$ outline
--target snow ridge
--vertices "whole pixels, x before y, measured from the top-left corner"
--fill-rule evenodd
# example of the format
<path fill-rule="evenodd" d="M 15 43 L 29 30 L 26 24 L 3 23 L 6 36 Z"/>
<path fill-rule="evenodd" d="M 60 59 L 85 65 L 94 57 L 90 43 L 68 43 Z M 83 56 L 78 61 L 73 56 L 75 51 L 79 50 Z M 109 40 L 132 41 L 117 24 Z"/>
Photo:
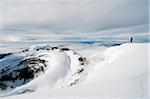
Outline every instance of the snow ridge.
<path fill-rule="evenodd" d="M 9 89 L 13 90 L 9 93 L 9 95 L 29 92 L 33 92 L 41 87 L 48 85 L 51 89 L 55 84 L 55 87 L 59 87 L 72 86 L 78 83 L 79 79 L 85 70 L 87 62 L 86 58 L 75 52 L 67 48 L 50 47 L 49 45 L 35 45 L 37 46 L 32 46 L 26 49 L 16 52 L 5 54 L 0 54 L 0 74 L 1 72 L 0 79 L 0 89 L 3 90 Z"/>

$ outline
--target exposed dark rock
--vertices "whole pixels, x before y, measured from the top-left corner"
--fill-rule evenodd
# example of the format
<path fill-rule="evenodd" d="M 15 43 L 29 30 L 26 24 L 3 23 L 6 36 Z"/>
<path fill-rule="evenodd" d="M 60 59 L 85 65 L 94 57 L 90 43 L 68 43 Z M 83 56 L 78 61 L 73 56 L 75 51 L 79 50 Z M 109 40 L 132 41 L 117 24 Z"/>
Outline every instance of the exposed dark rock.
<path fill-rule="evenodd" d="M 83 72 L 85 70 L 82 68 L 78 70 L 78 72 L 79 74 Z"/>
<path fill-rule="evenodd" d="M 10 62 L 3 64 L 3 61 L 1 63 L 0 61 L 0 66 L 4 65 L 4 69 L 3 67 L 0 71 L 0 89 L 4 90 L 6 89 L 5 87 L 15 88 L 16 86 L 20 86 L 20 85 L 28 83 L 28 82 L 36 77 L 40 73 L 44 73 L 47 66 L 47 62 L 49 62 L 43 59 L 38 58 L 40 57 L 34 57 L 30 58 L 30 57 L 28 58 L 17 60 L 14 58 L 14 60 L 11 56 L 9 60 L 9 56 L 8 59 L 4 60 L 5 61 L 8 61 Z M 17 84 L 16 81 L 20 81 L 18 80 L 23 80 L 23 81 Z M 15 84 L 10 85 L 9 86 L 9 82 L 13 83 Z M 16 63 L 13 62 L 16 61 Z M 11 60 L 13 61 L 9 61 Z"/>
<path fill-rule="evenodd" d="M 64 51 L 69 51 L 71 49 L 67 48 L 62 48 L 59 50 Z"/>
<path fill-rule="evenodd" d="M 20 94 L 30 92 L 34 92 L 34 90 L 33 90 L 27 89 L 29 90 L 25 90 L 20 93 Z"/>
<path fill-rule="evenodd" d="M 85 65 L 86 59 L 85 57 L 79 57 L 78 59 L 80 63 L 80 65 Z"/>
<path fill-rule="evenodd" d="M 1 90 L 6 90 L 8 86 L 0 82 L 0 86 Z"/>
<path fill-rule="evenodd" d="M 84 62 L 81 62 L 80 65 L 84 65 Z"/>
<path fill-rule="evenodd" d="M 83 63 L 84 59 L 83 57 L 79 57 L 78 59 L 81 63 L 82 61 Z"/>
<path fill-rule="evenodd" d="M 58 49 L 58 47 L 52 47 L 52 50 Z"/>
<path fill-rule="evenodd" d="M 1 59 L 9 55 L 11 55 L 11 53 L 7 53 L 5 54 L 0 54 L 0 59 Z"/>
<path fill-rule="evenodd" d="M 30 50 L 29 49 L 26 49 L 22 50 L 22 52 L 26 52 Z"/>
<path fill-rule="evenodd" d="M 67 48 L 61 48 L 59 49 L 58 47 L 42 46 L 36 46 L 34 47 L 28 48 L 21 51 L 16 52 L 12 53 L 0 54 L 0 89 L 4 90 L 8 88 L 12 88 L 12 89 L 27 83 L 34 79 L 36 77 L 37 77 L 42 74 L 44 74 L 48 67 L 49 69 L 48 64 L 52 61 L 47 58 L 47 57 L 51 57 L 49 53 L 51 52 L 49 51 L 54 51 L 54 50 L 59 52 L 63 51 L 66 53 L 68 53 L 64 51 L 68 51 L 71 49 Z M 79 54 L 75 52 L 73 52 L 76 56 L 77 54 L 79 58 L 76 59 L 79 61 L 79 66 L 81 66 L 81 68 L 84 64 L 85 66 L 86 60 L 87 59 L 83 57 Z M 84 70 L 85 69 L 80 69 L 78 72 L 79 74 L 83 72 Z M 71 84 L 72 85 L 73 85 L 78 82 L 76 81 Z"/>

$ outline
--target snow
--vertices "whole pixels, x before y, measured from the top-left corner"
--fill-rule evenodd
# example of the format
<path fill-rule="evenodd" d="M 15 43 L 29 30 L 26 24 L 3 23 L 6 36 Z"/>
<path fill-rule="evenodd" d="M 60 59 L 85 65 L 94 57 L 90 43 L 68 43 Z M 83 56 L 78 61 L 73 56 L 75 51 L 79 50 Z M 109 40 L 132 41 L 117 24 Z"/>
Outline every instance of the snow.
<path fill-rule="evenodd" d="M 47 66 L 43 72 L 36 74 L 37 77 L 30 79 L 25 85 L 23 79 L 18 79 L 14 82 L 10 81 L 4 82 L 14 87 L 2 92 L 0 88 L 0 99 L 31 99 L 35 98 L 40 99 L 46 99 L 53 98 L 57 99 L 64 98 L 64 99 L 68 98 L 99 99 L 149 99 L 148 95 L 150 95 L 150 84 L 149 86 L 150 78 L 150 64 L 149 60 L 150 54 L 150 46 L 149 39 L 150 37 L 148 17 L 148 0 L 12 0 L 0 0 L 0 6 L 2 13 L 0 16 L 0 58 L 2 53 L 13 53 L 5 57 L 0 59 L 0 73 L 2 73 L 5 67 L 10 67 L 9 74 L 14 70 L 18 70 L 24 66 L 29 66 L 27 65 L 16 66 L 25 59 L 36 58 L 45 60 Z M 36 51 L 36 49 L 42 47 L 58 47 L 58 49 L 52 50 L 42 50 Z M 44 65 L 38 61 L 35 65 L 30 65 L 37 68 Z M 62 51 L 61 48 L 65 48 L 63 47 L 72 49 L 68 51 Z M 131 37 L 133 37 L 133 43 L 129 43 Z M 29 52 L 21 52 L 27 48 Z M 4 83 L 0 82 L 0 87 Z M 17 75 L 15 72 L 13 76 Z M 79 58 L 83 58 L 80 61 Z M 1 77 L 4 74 L 0 74 Z"/>
<path fill-rule="evenodd" d="M 48 66 L 50 66 L 49 68 L 44 75 L 40 76 L 39 78 L 32 81 L 23 87 L 26 88 L 26 86 L 31 89 L 33 90 L 33 89 L 38 91 L 39 89 L 39 91 L 43 90 L 47 90 L 51 89 L 58 80 L 64 77 L 67 73 L 69 69 L 70 63 L 69 57 L 63 53 L 54 52 L 53 54 L 52 52 L 52 57 L 51 61 L 54 62 L 50 64 L 53 64 Z"/>
<path fill-rule="evenodd" d="M 77 50 L 80 54 L 85 56 L 88 59 L 87 64 L 82 67 L 83 68 L 85 69 L 83 73 L 79 75 L 76 70 L 78 70 L 80 67 L 77 60 L 81 55 L 75 54 L 74 56 L 73 51 L 60 52 L 56 51 L 50 52 L 52 64 L 48 65 L 51 67 L 44 74 L 24 85 L 20 87 L 18 87 L 12 91 L 4 95 L 3 93 L 0 98 L 5 99 L 18 99 L 35 98 L 39 99 L 44 98 L 61 98 L 70 97 L 74 98 L 77 97 L 87 99 L 85 98 L 112 99 L 148 99 L 148 75 L 149 71 L 148 69 L 149 65 L 148 60 L 150 44 L 148 43 L 127 43 L 119 46 L 105 47 L 98 46 L 94 48 L 89 48 L 85 49 Z M 80 81 L 76 83 L 72 86 L 69 86 L 69 84 L 76 80 Z M 23 91 L 29 89 L 31 90 L 24 93 L 22 93 Z"/>
<path fill-rule="evenodd" d="M 133 75 L 133 76 L 136 75 L 143 73 L 147 71 L 148 61 L 148 45 L 146 44 L 124 44 L 124 45 L 116 47 L 113 47 L 109 48 L 105 51 L 104 60 L 103 62 L 97 62 L 97 64 L 95 66 L 96 69 L 95 69 L 93 77 L 90 78 L 96 77 L 96 75 L 99 75 L 101 79 L 98 79 L 103 81 L 103 80 L 120 78 L 120 76 L 123 77 L 127 77 Z M 102 70 L 100 73 L 98 68 L 101 68 Z M 110 72 L 109 73 L 109 74 L 106 73 Z M 92 76 L 92 75 L 93 74 L 89 75 Z M 92 81 L 92 79 L 89 80 Z M 96 80 L 95 78 L 94 81 Z M 96 56 L 97 58 L 97 55 Z M 105 68 L 102 68 L 103 67 Z M 133 72 L 134 71 L 136 72 Z M 103 76 L 104 75 L 106 76 Z"/>

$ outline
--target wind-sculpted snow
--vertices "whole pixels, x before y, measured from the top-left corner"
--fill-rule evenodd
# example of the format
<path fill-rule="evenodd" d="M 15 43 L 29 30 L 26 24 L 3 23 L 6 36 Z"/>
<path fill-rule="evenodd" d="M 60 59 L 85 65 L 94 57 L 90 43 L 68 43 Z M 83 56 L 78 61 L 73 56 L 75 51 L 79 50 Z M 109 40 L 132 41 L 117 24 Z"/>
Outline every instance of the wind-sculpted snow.
<path fill-rule="evenodd" d="M 3 90 L 9 89 L 13 89 L 19 86 L 26 84 L 35 79 L 35 82 L 37 78 L 37 82 L 38 84 L 38 79 L 41 75 L 42 81 L 45 82 L 48 80 L 43 79 L 45 77 L 42 77 L 45 73 L 50 73 L 48 79 L 47 77 L 45 78 L 50 80 L 46 83 L 52 84 L 56 83 L 60 78 L 60 76 L 62 76 L 61 79 L 63 78 L 66 80 L 71 78 L 67 77 L 65 79 L 65 77 L 68 72 L 71 73 L 67 75 L 75 75 L 79 74 L 80 75 L 84 70 L 85 65 L 87 60 L 79 54 L 67 48 L 63 48 L 51 47 L 47 45 L 45 46 L 42 45 L 38 46 L 32 46 L 23 50 L 11 53 L 8 53 L 0 54 L 0 89 Z M 71 86 L 77 82 L 76 78 L 72 80 L 70 80 L 65 84 Z M 24 93 L 25 91 L 26 90 L 21 91 Z M 38 87 L 38 86 L 39 85 L 35 86 Z M 28 90 L 27 88 L 26 91 Z"/>
<path fill-rule="evenodd" d="M 101 47 L 97 46 L 78 50 L 75 50 L 87 57 L 86 58 L 75 52 L 67 48 L 61 48 L 46 46 L 32 46 L 29 48 L 21 51 L 10 53 L 0 54 L 0 71 L 8 66 L 10 68 L 7 72 L 8 74 L 14 72 L 14 70 L 18 70 L 22 71 L 23 68 L 27 67 L 34 71 L 32 78 L 30 74 L 30 76 L 26 78 L 26 76 L 22 78 L 18 76 L 18 79 L 12 80 L 1 81 L 1 88 L 9 88 L 12 86 L 14 87 L 12 91 L 6 92 L 1 93 L 0 98 L 5 99 L 31 99 L 36 98 L 40 99 L 44 97 L 46 99 L 54 97 L 58 98 L 75 97 L 81 97 L 85 98 L 88 97 L 92 98 L 97 97 L 102 99 L 106 97 L 114 99 L 118 98 L 121 99 L 148 99 L 148 89 L 149 87 L 147 82 L 149 78 L 148 73 L 150 72 L 146 69 L 150 66 L 148 60 L 149 53 L 148 53 L 150 45 L 146 43 L 133 43 L 127 44 L 127 43 L 119 46 L 105 47 Z M 21 73 L 15 71 L 16 75 L 11 77 L 13 78 Z M 33 65 L 32 62 L 39 65 L 40 66 Z M 32 65 L 34 67 L 40 67 L 32 69 Z M 22 65 L 18 65 L 21 61 Z M 41 62 L 42 59 L 46 62 Z M 40 69 L 37 73 L 35 71 Z M 43 71 L 40 68 L 43 67 Z M 4 75 L 3 73 L 0 74 Z"/>

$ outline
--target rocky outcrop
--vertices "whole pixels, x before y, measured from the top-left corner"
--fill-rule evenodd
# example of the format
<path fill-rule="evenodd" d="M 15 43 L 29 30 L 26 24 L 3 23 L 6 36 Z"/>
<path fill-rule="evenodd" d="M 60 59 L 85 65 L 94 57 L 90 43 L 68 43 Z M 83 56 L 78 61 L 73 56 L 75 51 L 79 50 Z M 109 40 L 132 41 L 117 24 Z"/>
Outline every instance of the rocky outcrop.
<path fill-rule="evenodd" d="M 8 88 L 13 88 L 11 89 L 18 87 L 16 86 L 20 86 L 29 82 L 35 78 L 45 73 L 45 72 L 49 67 L 50 69 L 50 64 L 52 63 L 50 59 L 51 55 L 52 52 L 56 51 L 65 53 L 71 58 L 69 59 L 74 59 L 70 57 L 74 56 L 72 55 L 76 56 L 76 58 L 73 58 L 78 61 L 78 67 L 83 67 L 86 63 L 86 58 L 83 57 L 79 54 L 75 52 L 74 52 L 68 48 L 62 48 L 46 46 L 30 46 L 32 47 L 16 52 L 10 53 L 0 54 L 0 89 L 3 90 L 7 89 Z M 79 73 L 79 74 L 84 71 L 84 70 L 85 69 L 81 68 L 76 72 Z M 71 56 L 70 54 L 71 52 Z"/>

